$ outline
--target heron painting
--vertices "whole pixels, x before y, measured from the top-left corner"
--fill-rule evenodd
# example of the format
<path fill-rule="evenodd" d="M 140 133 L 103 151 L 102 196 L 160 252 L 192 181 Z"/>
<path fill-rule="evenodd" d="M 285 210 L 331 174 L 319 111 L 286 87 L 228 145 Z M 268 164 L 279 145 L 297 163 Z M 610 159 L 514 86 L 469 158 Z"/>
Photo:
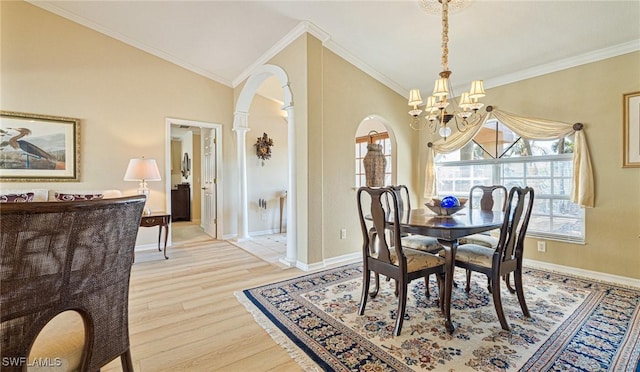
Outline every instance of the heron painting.
<path fill-rule="evenodd" d="M 24 156 L 25 160 L 25 168 L 31 168 L 32 160 L 45 160 L 55 167 L 53 169 L 64 169 L 65 164 L 64 161 L 60 161 L 54 156 L 36 145 L 20 138 L 26 137 L 31 134 L 31 130 L 27 128 L 7 128 L 16 131 L 18 134 L 9 138 L 8 141 L 0 143 L 0 149 L 4 150 L 7 145 L 16 150 L 21 151 L 20 156 Z"/>
<path fill-rule="evenodd" d="M 9 113 L 3 111 L 0 116 L 0 179 L 35 178 L 39 180 L 71 179 L 77 179 L 77 155 L 76 151 L 78 139 L 77 131 L 78 119 L 38 116 L 29 114 Z"/>

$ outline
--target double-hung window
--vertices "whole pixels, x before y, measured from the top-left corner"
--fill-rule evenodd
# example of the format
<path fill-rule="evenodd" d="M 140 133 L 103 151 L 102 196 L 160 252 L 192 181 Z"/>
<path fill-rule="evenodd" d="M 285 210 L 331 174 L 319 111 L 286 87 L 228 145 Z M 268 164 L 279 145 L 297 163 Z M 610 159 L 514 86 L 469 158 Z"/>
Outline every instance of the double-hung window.
<path fill-rule="evenodd" d="M 467 197 L 471 186 L 500 184 L 509 189 L 514 186 L 529 186 L 534 189 L 535 197 L 531 219 L 527 230 L 528 235 L 565 241 L 584 242 L 585 235 L 584 209 L 569 200 L 572 186 L 573 165 L 572 160 L 573 142 L 568 138 L 551 141 L 525 140 L 497 121 L 493 120 L 486 123 L 471 142 L 461 149 L 450 153 L 436 156 L 436 167 L 437 189 L 439 196 L 451 195 Z"/>

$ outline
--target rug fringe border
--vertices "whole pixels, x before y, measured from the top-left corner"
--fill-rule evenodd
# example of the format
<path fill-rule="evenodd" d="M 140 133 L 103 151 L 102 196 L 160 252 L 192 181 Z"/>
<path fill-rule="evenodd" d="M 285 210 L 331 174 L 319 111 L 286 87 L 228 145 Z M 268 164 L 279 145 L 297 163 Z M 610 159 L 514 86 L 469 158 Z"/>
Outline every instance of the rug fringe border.
<path fill-rule="evenodd" d="M 243 292 L 236 291 L 234 294 L 236 298 L 253 317 L 256 322 L 260 325 L 279 346 L 286 350 L 290 357 L 306 371 L 321 371 L 318 365 L 303 351 L 299 348 L 276 326 L 251 302 Z"/>

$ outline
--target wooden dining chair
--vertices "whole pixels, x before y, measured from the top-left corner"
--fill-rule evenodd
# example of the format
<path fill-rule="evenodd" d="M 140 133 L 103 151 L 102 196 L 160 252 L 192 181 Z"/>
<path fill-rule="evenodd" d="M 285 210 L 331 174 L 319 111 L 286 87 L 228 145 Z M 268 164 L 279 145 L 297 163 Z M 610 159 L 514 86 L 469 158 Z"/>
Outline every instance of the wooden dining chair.
<path fill-rule="evenodd" d="M 401 239 L 402 246 L 405 248 L 417 250 L 434 254 L 437 254 L 443 250 L 442 245 L 438 242 L 437 238 L 418 234 L 403 233 Z M 411 210 L 411 204 L 409 191 L 407 185 L 391 185 L 393 186 L 388 186 L 396 195 L 398 202 L 398 209 L 400 213 L 400 218 L 402 222 L 408 222 Z M 430 298 L 429 283 L 429 277 L 425 277 L 426 296 Z M 379 286 L 379 275 L 375 275 L 376 286 Z M 389 210 L 389 198 L 385 198 L 386 206 L 387 210 Z"/>
<path fill-rule="evenodd" d="M 377 188 L 361 187 L 357 193 L 357 204 L 363 239 L 362 251 L 363 255 L 363 281 L 361 301 L 359 309 L 359 315 L 363 315 L 368 297 L 376 297 L 379 287 L 373 292 L 369 292 L 371 273 L 381 274 L 396 281 L 398 293 L 398 304 L 394 334 L 399 337 L 401 330 L 405 313 L 408 288 L 408 283 L 417 278 L 425 278 L 432 274 L 437 274 L 438 281 L 440 304 L 443 299 L 443 282 L 445 270 L 445 260 L 439 256 L 424 252 L 404 249 L 401 240 L 401 230 L 400 226 L 401 214 L 398 197 L 392 188 Z M 387 203 L 387 210 L 383 205 Z"/>
<path fill-rule="evenodd" d="M 504 212 L 508 195 L 506 187 L 499 185 L 474 185 L 470 190 L 469 195 L 468 208 L 473 210 L 475 201 L 475 207 L 479 207 L 483 211 L 493 211 L 496 199 L 502 200 L 502 205 L 500 211 Z M 474 234 L 459 239 L 458 242 L 460 245 L 465 244 L 474 244 L 496 249 L 499 239 L 496 235 L 499 233 L 485 232 L 484 233 Z M 510 293 L 516 293 L 510 284 L 509 275 L 504 278 Z M 467 291 L 468 291 L 471 275 L 471 271 L 467 269 L 466 273 Z M 491 291 L 490 283 L 488 280 L 487 285 L 488 290 Z"/>
<path fill-rule="evenodd" d="M 431 253 L 437 253 L 443 248 L 436 238 L 424 235 L 403 233 L 401 241 L 404 247 Z M 407 185 L 396 185 L 392 186 L 388 186 L 395 194 L 397 198 L 400 215 L 402 222 L 407 222 L 409 218 L 411 209 L 411 204 L 409 191 Z M 387 203 L 389 199 L 387 198 Z"/>
<path fill-rule="evenodd" d="M 476 244 L 464 244 L 458 246 L 455 261 L 455 266 L 485 274 L 488 278 L 495 308 L 501 325 L 504 330 L 509 330 L 509 326 L 505 318 L 502 306 L 500 288 L 501 278 L 513 272 L 515 279 L 515 289 L 519 303 L 525 317 L 530 316 L 524 297 L 522 278 L 522 265 L 524 241 L 531 214 L 534 197 L 534 190 L 529 187 L 522 188 L 514 186 L 509 192 L 497 246 L 495 249 Z M 468 281 L 466 291 L 471 290 Z"/>
<path fill-rule="evenodd" d="M 492 211 L 495 205 L 496 195 L 500 197 L 502 201 L 502 206 L 501 211 L 504 212 L 508 195 L 507 189 L 501 185 L 493 185 L 489 186 L 481 185 L 474 185 L 470 190 L 468 204 L 468 209 L 474 209 L 474 200 L 475 202 L 475 206 L 480 208 L 483 211 Z M 496 249 L 498 242 L 498 238 L 487 231 L 487 233 L 475 234 L 465 237 L 459 239 L 459 244 L 466 244 L 470 243 L 484 246 Z M 483 192 L 478 202 L 478 191 Z"/>

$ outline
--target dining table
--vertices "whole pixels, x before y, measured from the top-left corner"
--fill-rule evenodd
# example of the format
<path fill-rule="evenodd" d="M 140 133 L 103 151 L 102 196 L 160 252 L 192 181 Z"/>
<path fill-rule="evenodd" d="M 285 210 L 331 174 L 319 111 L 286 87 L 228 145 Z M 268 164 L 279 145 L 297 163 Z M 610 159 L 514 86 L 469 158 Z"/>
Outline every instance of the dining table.
<path fill-rule="evenodd" d="M 458 239 L 473 234 L 486 232 L 498 228 L 502 225 L 504 216 L 502 212 L 485 211 L 478 209 L 465 208 L 452 215 L 446 216 L 438 216 L 428 209 L 413 209 L 403 216 L 400 227 L 403 233 L 419 234 L 436 238 L 445 249 L 445 279 L 444 298 L 442 306 L 445 317 L 445 326 L 448 332 L 452 334 L 455 329 L 451 319 L 451 301 L 456 252 L 458 244 Z"/>

